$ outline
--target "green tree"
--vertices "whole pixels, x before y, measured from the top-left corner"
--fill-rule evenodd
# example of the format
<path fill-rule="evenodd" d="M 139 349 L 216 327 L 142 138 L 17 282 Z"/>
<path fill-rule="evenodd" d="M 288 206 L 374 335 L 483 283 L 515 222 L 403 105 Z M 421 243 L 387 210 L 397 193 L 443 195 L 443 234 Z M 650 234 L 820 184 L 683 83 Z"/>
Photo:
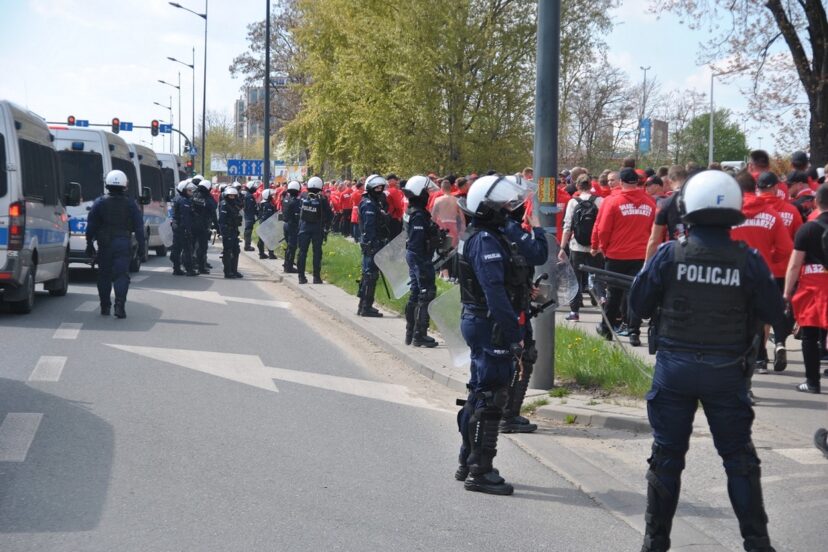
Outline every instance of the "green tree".
<path fill-rule="evenodd" d="M 738 123 L 732 120 L 730 111 L 726 109 L 715 110 L 714 123 L 714 159 L 720 161 L 745 159 L 749 152 L 745 135 Z M 705 167 L 708 160 L 709 130 L 710 112 L 694 117 L 680 134 L 679 139 L 683 145 L 684 158 L 681 162 L 693 161 Z"/>

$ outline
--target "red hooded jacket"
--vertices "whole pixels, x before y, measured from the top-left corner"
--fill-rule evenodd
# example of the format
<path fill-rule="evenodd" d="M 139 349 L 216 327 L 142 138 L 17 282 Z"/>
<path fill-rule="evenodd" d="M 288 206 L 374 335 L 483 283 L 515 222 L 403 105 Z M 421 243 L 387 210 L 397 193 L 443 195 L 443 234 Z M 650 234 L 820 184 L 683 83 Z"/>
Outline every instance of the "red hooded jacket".
<path fill-rule="evenodd" d="M 757 249 L 776 278 L 784 278 L 788 261 L 793 249 L 793 242 L 779 212 L 771 206 L 773 202 L 752 194 L 745 194 L 742 211 L 746 218 L 745 222 L 731 230 L 731 239 L 744 241 L 751 247 Z"/>
<path fill-rule="evenodd" d="M 622 190 L 603 199 L 593 230 L 591 248 L 601 250 L 607 258 L 617 260 L 643 260 L 656 212 L 656 204 L 642 187 L 628 190 Z"/>

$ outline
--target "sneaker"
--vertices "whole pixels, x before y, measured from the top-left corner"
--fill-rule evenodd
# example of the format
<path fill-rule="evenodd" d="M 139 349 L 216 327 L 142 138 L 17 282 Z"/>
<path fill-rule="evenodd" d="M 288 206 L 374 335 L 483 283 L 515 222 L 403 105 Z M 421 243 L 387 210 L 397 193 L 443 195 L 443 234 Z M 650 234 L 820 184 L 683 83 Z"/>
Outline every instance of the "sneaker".
<path fill-rule="evenodd" d="M 754 364 L 754 368 L 756 373 L 761 374 L 768 374 L 767 361 L 765 360 L 757 360 Z"/>
<path fill-rule="evenodd" d="M 642 344 L 640 339 L 640 335 L 637 333 L 633 333 L 629 334 L 629 339 L 630 345 L 634 347 L 638 347 Z"/>
<path fill-rule="evenodd" d="M 798 391 L 807 393 L 816 394 L 820 394 L 820 387 L 812 385 L 807 381 L 798 385 L 796 388 Z"/>
<path fill-rule="evenodd" d="M 488 474 L 474 475 L 470 475 L 465 481 L 464 488 L 469 491 L 479 492 L 498 495 L 510 495 L 514 493 L 514 488 L 503 480 L 503 478 L 493 472 L 486 473 Z"/>
<path fill-rule="evenodd" d="M 815 434 L 814 439 L 815 445 L 828 459 L 828 431 L 824 428 L 819 428 Z"/>
<path fill-rule="evenodd" d="M 607 329 L 603 323 L 599 323 L 596 327 L 596 331 L 600 336 L 604 337 L 607 341 L 611 341 L 613 337 L 612 332 Z"/>
<path fill-rule="evenodd" d="M 775 348 L 775 354 L 774 359 L 773 368 L 775 372 L 781 372 L 785 370 L 787 366 L 786 351 L 786 347 L 782 344 L 777 344 Z"/>
<path fill-rule="evenodd" d="M 630 329 L 626 324 L 622 323 L 617 329 L 615 332 L 618 336 L 626 337 L 630 335 Z"/>
<path fill-rule="evenodd" d="M 565 320 L 570 321 L 579 321 L 579 313 L 574 312 L 570 312 L 570 313 L 565 319 Z"/>

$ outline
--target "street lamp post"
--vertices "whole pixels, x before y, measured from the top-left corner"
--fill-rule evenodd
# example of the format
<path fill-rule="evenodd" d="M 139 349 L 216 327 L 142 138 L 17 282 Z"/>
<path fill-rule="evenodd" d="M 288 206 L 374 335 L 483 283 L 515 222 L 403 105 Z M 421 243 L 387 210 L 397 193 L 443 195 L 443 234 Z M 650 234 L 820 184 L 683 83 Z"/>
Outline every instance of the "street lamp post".
<path fill-rule="evenodd" d="M 193 46 L 192 53 L 192 64 L 189 64 L 172 57 L 167 57 L 168 60 L 178 63 L 190 68 L 192 72 L 192 131 L 190 139 L 194 141 L 195 139 L 195 49 Z M 179 75 L 179 84 L 180 82 L 180 73 Z"/>
<path fill-rule="evenodd" d="M 174 124 L 172 105 L 172 95 L 169 99 L 171 103 L 167 106 L 162 104 L 158 102 L 153 102 L 153 104 L 168 110 L 170 115 L 170 125 Z M 170 152 L 173 153 L 173 145 L 172 134 L 170 134 Z M 163 136 L 162 138 L 162 145 L 163 143 Z M 163 144 L 162 147 L 163 150 Z"/>
<path fill-rule="evenodd" d="M 200 17 L 204 20 L 204 57 L 203 80 L 202 121 L 201 154 L 201 174 L 205 174 L 205 160 L 206 152 L 205 148 L 206 142 L 206 81 L 207 59 L 207 43 L 208 21 L 208 0 L 205 0 L 205 9 L 204 14 L 196 12 L 185 7 L 176 2 L 168 2 L 171 6 L 182 9 Z"/>
<path fill-rule="evenodd" d="M 265 188 L 269 188 L 270 184 L 270 85 L 270 32 L 271 28 L 270 13 L 270 0 L 266 0 L 266 21 L 265 44 L 265 75 L 264 79 L 265 93 L 264 120 L 264 156 L 263 179 Z"/>
<path fill-rule="evenodd" d="M 179 70 L 178 75 L 178 86 L 159 79 L 158 82 L 172 87 L 178 90 L 178 97 L 179 125 L 183 124 L 182 123 L 181 100 L 181 76 Z M 181 145 L 180 140 L 181 138 L 179 133 L 178 138 L 178 148 L 179 156 L 181 153 Z"/>

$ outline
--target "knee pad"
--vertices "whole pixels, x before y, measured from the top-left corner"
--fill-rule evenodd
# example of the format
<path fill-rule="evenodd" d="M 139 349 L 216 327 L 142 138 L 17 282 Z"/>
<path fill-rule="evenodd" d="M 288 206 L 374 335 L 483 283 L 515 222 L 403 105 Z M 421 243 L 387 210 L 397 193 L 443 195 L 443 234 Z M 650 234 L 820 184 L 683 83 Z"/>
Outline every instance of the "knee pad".
<path fill-rule="evenodd" d="M 677 495 L 680 482 L 681 474 L 685 466 L 685 454 L 670 450 L 660 445 L 654 443 L 652 447 L 652 455 L 648 458 L 649 468 L 646 477 L 648 482 L 663 499 L 670 499 Z"/>
<path fill-rule="evenodd" d="M 436 288 L 427 288 L 420 290 L 417 302 L 421 306 L 427 306 L 431 301 L 435 299 L 436 295 Z"/>

